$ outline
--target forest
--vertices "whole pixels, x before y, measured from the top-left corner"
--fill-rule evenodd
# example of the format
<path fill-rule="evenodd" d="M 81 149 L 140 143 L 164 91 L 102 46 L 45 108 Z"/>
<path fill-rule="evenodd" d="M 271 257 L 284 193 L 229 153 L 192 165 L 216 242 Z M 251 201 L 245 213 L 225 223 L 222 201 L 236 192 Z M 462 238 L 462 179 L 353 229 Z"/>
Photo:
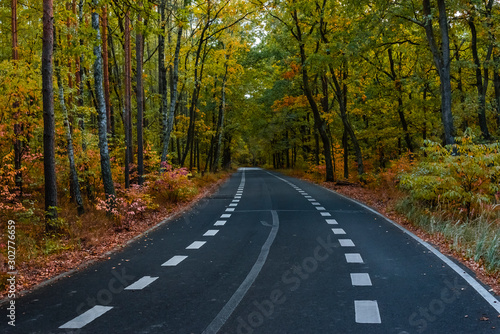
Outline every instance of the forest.
<path fill-rule="evenodd" d="M 138 217 L 189 200 L 237 166 L 256 166 L 288 171 L 320 182 L 354 184 L 374 189 L 394 188 L 404 197 L 397 209 L 432 233 L 442 234 L 456 252 L 474 260 L 500 278 L 500 158 L 498 140 L 500 133 L 500 3 L 492 0 L 311 0 L 42 0 L 0 0 L 0 213 L 4 218 L 0 225 L 6 231 L 8 218 L 16 222 L 18 249 L 26 263 L 40 256 L 89 247 L 104 229 L 129 230 Z M 5 253 L 6 240 L 0 240 L 0 249 Z"/>

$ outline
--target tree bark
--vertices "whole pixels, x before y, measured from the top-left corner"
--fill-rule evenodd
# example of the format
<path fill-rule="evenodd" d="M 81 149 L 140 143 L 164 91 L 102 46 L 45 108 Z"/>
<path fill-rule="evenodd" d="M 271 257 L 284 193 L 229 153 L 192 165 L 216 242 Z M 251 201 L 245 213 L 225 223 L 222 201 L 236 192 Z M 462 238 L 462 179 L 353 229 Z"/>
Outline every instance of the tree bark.
<path fill-rule="evenodd" d="M 325 158 L 326 168 L 326 182 L 334 182 L 333 168 L 331 154 L 331 146 L 329 138 L 326 132 L 326 127 L 324 119 L 322 119 L 318 106 L 314 98 L 310 88 L 308 71 L 306 65 L 307 58 L 300 25 L 297 12 L 295 10 L 291 15 L 294 20 L 296 31 L 294 35 L 299 45 L 301 61 L 301 70 L 302 74 L 303 90 L 310 105 L 313 112 L 314 122 L 322 141 Z"/>
<path fill-rule="evenodd" d="M 481 131 L 482 135 L 486 140 L 491 138 L 487 124 L 486 113 L 486 94 L 488 87 L 489 79 L 489 75 L 487 66 L 484 66 L 484 81 L 483 79 L 481 61 L 480 63 L 477 47 L 477 31 L 475 25 L 474 18 L 472 15 L 469 19 L 469 25 L 471 33 L 471 49 L 474 62 L 475 66 L 476 84 L 477 91 L 478 97 L 478 118 Z M 488 49 L 485 61 L 486 63 L 490 60 L 493 48 L 493 44 L 491 44 Z"/>
<path fill-rule="evenodd" d="M 93 49 L 95 59 L 93 67 L 94 74 L 95 88 L 97 100 L 98 128 L 101 169 L 102 178 L 107 202 L 113 205 L 114 202 L 115 192 L 111 169 L 108 143 L 107 138 L 107 123 L 103 84 L 103 69 L 101 47 L 101 39 L 99 27 L 99 16 L 96 10 L 98 6 L 99 0 L 94 0 L 92 1 L 94 8 L 92 15 L 92 26 L 96 33 L 97 42 Z"/>
<path fill-rule="evenodd" d="M 130 166 L 132 153 L 131 144 L 132 137 L 130 133 L 131 127 L 131 56 L 130 33 L 130 21 L 129 12 L 128 9 L 125 15 L 124 46 L 125 59 L 124 74 L 125 87 L 124 100 L 124 117 L 123 117 L 125 137 L 125 188 L 130 188 Z"/>
<path fill-rule="evenodd" d="M 177 90 L 179 74 L 178 75 L 179 61 L 179 56 L 181 44 L 182 34 L 182 25 L 180 25 L 178 29 L 176 45 L 174 56 L 174 64 L 172 72 L 172 76 L 171 93 L 169 112 L 165 123 L 163 141 L 163 148 L 161 157 L 161 161 L 163 164 L 166 160 L 168 153 L 168 148 L 170 140 L 172 129 L 173 131 L 174 120 L 175 108 L 177 101 L 178 92 Z"/>
<path fill-rule="evenodd" d="M 44 132 L 43 136 L 44 158 L 45 196 L 45 210 L 47 219 L 53 219 L 57 218 L 57 182 L 55 164 L 55 122 L 54 107 L 53 84 L 53 65 L 52 61 L 54 42 L 54 25 L 53 4 L 53 0 L 43 0 L 43 35 L 42 58 L 42 82 Z M 45 228 L 50 229 L 48 224 Z"/>
<path fill-rule="evenodd" d="M 107 17 L 108 16 L 107 11 L 107 5 L 104 5 L 102 12 L 102 32 L 103 30 L 102 39 L 103 66 L 103 82 L 105 98 L 106 109 L 107 125 L 107 132 L 111 134 L 112 133 L 111 122 L 111 110 L 110 99 L 109 76 L 108 46 Z"/>
<path fill-rule="evenodd" d="M 215 140 L 216 138 L 216 144 L 214 149 L 214 153 L 212 168 L 211 172 L 216 172 L 219 164 L 220 150 L 222 143 L 223 134 L 224 128 L 224 120 L 226 104 L 226 91 L 225 91 L 227 80 L 228 68 L 227 59 L 226 57 L 225 72 L 224 77 L 222 82 L 221 93 L 221 101 L 219 107 L 218 119 L 217 124 L 216 135 Z"/>
<path fill-rule="evenodd" d="M 423 24 L 426 32 L 426 35 L 440 79 L 441 101 L 441 117 L 444 130 L 444 141 L 446 145 L 453 145 L 455 142 L 454 138 L 455 134 L 455 128 L 453 122 L 453 117 L 451 108 L 452 104 L 451 76 L 450 69 L 450 61 L 451 63 L 450 52 L 448 17 L 447 17 L 445 0 L 438 0 L 439 22 L 441 37 L 441 47 L 438 48 L 434 34 L 432 23 L 432 13 L 430 4 L 430 0 L 423 0 L 423 12 L 426 18 Z"/>
<path fill-rule="evenodd" d="M 14 127 L 14 133 L 15 137 L 14 142 L 14 157 L 15 179 L 15 183 L 16 187 L 19 191 L 19 195 L 22 195 L 22 174 L 21 170 L 22 166 L 22 143 L 19 138 L 21 135 L 22 129 L 22 125 L 16 121 L 18 117 L 20 112 L 16 111 L 14 117 L 16 120 Z M 19 60 L 18 48 L 17 15 L 17 0 L 11 0 L 11 19 L 12 41 L 12 58 L 14 62 L 18 62 L 16 61 Z M 13 106 L 14 109 L 18 108 L 19 104 L 18 102 L 15 102 Z"/>
<path fill-rule="evenodd" d="M 84 213 L 84 209 L 83 200 L 81 195 L 81 191 L 75 162 L 73 145 L 71 129 L 68 112 L 65 102 L 64 95 L 64 89 L 59 67 L 57 61 L 55 64 L 56 68 L 55 69 L 58 88 L 60 105 L 63 113 L 64 120 L 64 124 L 66 128 L 66 134 L 68 157 L 70 168 L 70 179 L 71 187 L 73 190 L 74 195 L 74 199 L 76 202 L 78 215 L 82 215 Z"/>
<path fill-rule="evenodd" d="M 143 70 L 142 66 L 143 60 L 143 36 L 141 31 L 139 25 L 137 25 L 136 40 L 136 89 L 137 111 L 137 154 L 138 182 L 139 186 L 143 184 L 144 165 L 143 150 L 143 103 L 143 91 L 142 74 Z M 138 17 L 138 22 L 141 24 L 142 20 L 140 13 Z M 138 7 L 142 7 L 142 2 L 140 2 Z"/>

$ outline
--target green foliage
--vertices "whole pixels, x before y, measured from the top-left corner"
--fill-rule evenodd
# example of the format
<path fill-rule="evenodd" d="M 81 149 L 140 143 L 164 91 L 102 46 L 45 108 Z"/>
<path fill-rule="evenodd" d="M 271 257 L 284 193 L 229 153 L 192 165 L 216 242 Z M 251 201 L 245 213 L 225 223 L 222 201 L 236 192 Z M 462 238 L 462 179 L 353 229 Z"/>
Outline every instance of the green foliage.
<path fill-rule="evenodd" d="M 433 206 L 443 206 L 447 209 L 465 211 L 469 217 L 474 214 L 474 209 L 479 207 L 483 204 L 488 204 L 496 201 L 498 197 L 500 174 L 500 147 L 497 143 L 493 144 L 478 144 L 474 142 L 474 137 L 469 130 L 463 138 L 457 138 L 457 143 L 453 148 L 445 147 L 430 141 L 426 141 L 424 151 L 428 155 L 408 173 L 400 175 L 400 186 L 411 194 L 413 199 L 427 203 Z"/>

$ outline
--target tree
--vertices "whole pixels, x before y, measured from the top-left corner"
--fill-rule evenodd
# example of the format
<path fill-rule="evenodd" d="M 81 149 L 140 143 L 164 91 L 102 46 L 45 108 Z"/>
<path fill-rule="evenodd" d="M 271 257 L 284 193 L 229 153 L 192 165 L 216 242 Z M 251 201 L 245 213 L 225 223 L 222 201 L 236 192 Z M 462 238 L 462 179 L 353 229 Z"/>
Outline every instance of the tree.
<path fill-rule="evenodd" d="M 136 90 L 137 112 L 137 148 L 138 184 L 142 186 L 143 180 L 144 169 L 143 146 L 143 99 L 143 83 L 142 79 L 143 73 L 143 36 L 140 25 L 142 22 L 141 12 L 138 15 L 138 21 L 136 35 Z M 138 6 L 142 7 L 142 2 L 140 2 Z"/>
<path fill-rule="evenodd" d="M 44 160 L 45 192 L 45 206 L 46 216 L 49 220 L 57 218 L 57 191 L 55 157 L 55 120 L 52 76 L 53 72 L 52 59 L 54 43 L 54 25 L 53 4 L 52 0 L 43 0 L 43 38 L 42 61 L 42 81 L 43 103 L 44 135 L 43 134 Z M 50 229 L 49 225 L 45 225 Z"/>
<path fill-rule="evenodd" d="M 111 170 L 109 151 L 107 137 L 107 124 L 106 109 L 103 85 L 103 69 L 101 47 L 101 39 L 99 25 L 99 15 L 96 10 L 99 6 L 99 0 L 93 0 L 92 26 L 96 34 L 96 43 L 94 44 L 93 51 L 95 59 L 93 67 L 95 85 L 95 89 L 97 101 L 98 126 L 99 144 L 101 168 L 101 174 L 107 201 L 114 202 L 115 190 Z"/>

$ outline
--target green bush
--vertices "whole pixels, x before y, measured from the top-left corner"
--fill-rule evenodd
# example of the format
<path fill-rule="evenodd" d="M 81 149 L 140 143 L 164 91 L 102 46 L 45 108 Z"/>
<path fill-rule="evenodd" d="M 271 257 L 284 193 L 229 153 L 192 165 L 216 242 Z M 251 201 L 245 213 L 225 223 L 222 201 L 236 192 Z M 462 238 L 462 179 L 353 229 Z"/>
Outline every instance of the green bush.
<path fill-rule="evenodd" d="M 473 135 L 468 135 L 457 139 L 457 144 L 452 147 L 445 147 L 430 141 L 426 141 L 424 151 L 427 156 L 409 172 L 399 175 L 400 187 L 409 192 L 412 198 L 432 207 L 438 206 L 445 210 L 465 212 L 469 218 L 475 213 L 479 213 L 479 209 L 482 205 L 494 203 L 498 200 L 500 173 L 500 147 L 498 143 L 492 144 L 484 144 L 474 143 Z"/>

